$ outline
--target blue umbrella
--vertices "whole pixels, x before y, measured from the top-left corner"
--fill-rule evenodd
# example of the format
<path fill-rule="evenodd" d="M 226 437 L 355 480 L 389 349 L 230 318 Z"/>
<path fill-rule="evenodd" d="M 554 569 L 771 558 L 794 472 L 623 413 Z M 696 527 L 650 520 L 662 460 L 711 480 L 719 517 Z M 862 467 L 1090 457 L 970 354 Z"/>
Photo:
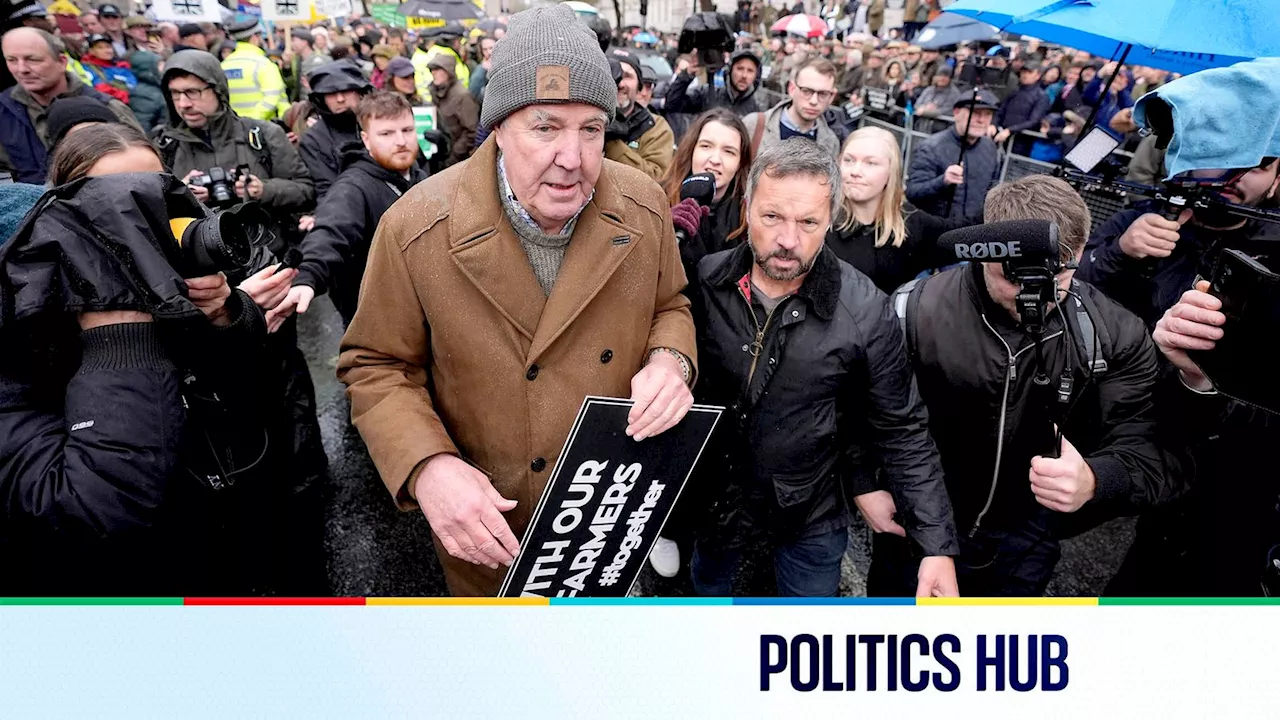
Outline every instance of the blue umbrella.
<path fill-rule="evenodd" d="M 992 25 L 960 15 L 945 12 L 924 27 L 913 39 L 913 43 L 924 49 L 934 49 L 966 42 L 997 39 L 1000 31 Z"/>
<path fill-rule="evenodd" d="M 1004 31 L 1030 36 L 1111 58 L 1124 55 L 1130 64 L 1149 66 L 1185 74 L 1212 67 L 1228 66 L 1244 60 L 1280 55 L 1280 17 L 1276 0 L 960 0 L 946 10 L 989 23 Z"/>
<path fill-rule="evenodd" d="M 653 45 L 658 43 L 658 38 L 648 32 L 643 32 L 635 35 L 632 39 L 634 43 Z"/>

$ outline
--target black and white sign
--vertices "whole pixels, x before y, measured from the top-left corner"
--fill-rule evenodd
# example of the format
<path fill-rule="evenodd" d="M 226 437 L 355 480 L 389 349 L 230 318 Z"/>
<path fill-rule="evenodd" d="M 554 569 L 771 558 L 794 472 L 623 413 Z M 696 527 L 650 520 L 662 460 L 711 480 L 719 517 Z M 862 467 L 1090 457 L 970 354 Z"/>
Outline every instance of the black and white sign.
<path fill-rule="evenodd" d="M 695 405 L 678 426 L 638 443 L 624 433 L 632 401 L 588 396 L 584 402 L 523 539 L 520 552 L 498 595 L 506 597 L 626 597 L 688 478 L 708 442 L 723 408 Z"/>
<path fill-rule="evenodd" d="M 157 21 L 170 21 L 183 23 L 206 22 L 222 22 L 221 7 L 217 0 L 155 0 L 151 8 Z"/>

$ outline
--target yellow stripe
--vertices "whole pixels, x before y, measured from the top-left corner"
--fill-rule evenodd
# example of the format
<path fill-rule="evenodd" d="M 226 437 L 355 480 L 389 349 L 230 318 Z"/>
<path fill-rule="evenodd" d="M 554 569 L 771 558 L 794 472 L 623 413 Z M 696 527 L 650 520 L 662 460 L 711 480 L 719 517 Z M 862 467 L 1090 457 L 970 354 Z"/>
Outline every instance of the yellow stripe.
<path fill-rule="evenodd" d="M 549 598 L 402 598 L 388 597 L 380 598 L 370 597 L 366 599 L 366 605 L 393 606 L 549 606 Z"/>
<path fill-rule="evenodd" d="M 983 598 L 971 597 L 949 598 L 927 598 L 921 597 L 916 600 L 917 605 L 924 606 L 1098 606 L 1098 598 L 1072 597 L 1030 598 Z"/>

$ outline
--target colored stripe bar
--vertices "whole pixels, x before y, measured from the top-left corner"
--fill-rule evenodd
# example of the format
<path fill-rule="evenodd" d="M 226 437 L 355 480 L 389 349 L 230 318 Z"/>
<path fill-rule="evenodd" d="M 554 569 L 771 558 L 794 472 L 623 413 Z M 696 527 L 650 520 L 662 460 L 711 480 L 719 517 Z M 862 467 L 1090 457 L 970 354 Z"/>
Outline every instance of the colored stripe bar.
<path fill-rule="evenodd" d="M 465 598 L 437 597 L 414 598 L 381 597 L 377 598 L 366 598 L 364 604 L 372 606 L 546 606 L 550 604 L 547 598 L 530 597 L 512 598 L 495 598 L 481 597 Z"/>
<path fill-rule="evenodd" d="M 366 604 L 365 598 L 357 597 L 311 598 L 261 597 L 233 597 L 229 598 L 185 598 L 183 604 L 189 606 L 362 606 Z"/>
<path fill-rule="evenodd" d="M 728 606 L 734 603 L 731 598 L 704 597 L 635 597 L 613 598 L 558 598 L 550 598 L 550 604 L 554 606 Z"/>
<path fill-rule="evenodd" d="M 46 597 L 20 597 L 18 598 L 0 598 L 0 606 L 179 606 L 183 605 L 183 598 L 110 597 L 104 598 Z"/>
<path fill-rule="evenodd" d="M 914 606 L 917 602 L 915 598 L 878 598 L 856 597 L 781 597 L 777 598 L 757 597 L 733 598 L 733 605 L 765 606 L 824 605 L 890 606 Z"/>
<path fill-rule="evenodd" d="M 1008 597 L 984 598 L 979 597 L 939 598 L 922 598 L 917 599 L 917 604 L 923 606 L 1035 606 L 1039 607 L 1048 606 L 1098 606 L 1098 598 L 1074 597 L 1044 597 L 1030 598 Z"/>
<path fill-rule="evenodd" d="M 1273 606 L 1280 605 L 1280 598 L 1265 597 L 1199 598 L 1190 597 L 1182 598 L 1127 598 L 1109 597 L 1099 599 L 1099 604 L 1105 606 Z"/>

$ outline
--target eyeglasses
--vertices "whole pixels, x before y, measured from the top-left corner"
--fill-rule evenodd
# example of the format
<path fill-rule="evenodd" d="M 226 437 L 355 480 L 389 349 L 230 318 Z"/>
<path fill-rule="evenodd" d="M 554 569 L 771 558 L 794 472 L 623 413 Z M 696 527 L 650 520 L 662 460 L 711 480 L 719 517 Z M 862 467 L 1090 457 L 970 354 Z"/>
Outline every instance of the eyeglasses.
<path fill-rule="evenodd" d="M 207 85 L 200 88 L 181 90 L 169 89 L 169 97 L 176 102 L 181 97 L 185 98 L 188 102 L 194 102 L 198 100 L 204 92 L 212 88 Z"/>
<path fill-rule="evenodd" d="M 820 91 L 802 86 L 793 85 L 799 92 L 803 100 L 810 100 L 816 96 L 821 102 L 829 102 L 834 99 L 836 93 L 834 90 Z"/>

